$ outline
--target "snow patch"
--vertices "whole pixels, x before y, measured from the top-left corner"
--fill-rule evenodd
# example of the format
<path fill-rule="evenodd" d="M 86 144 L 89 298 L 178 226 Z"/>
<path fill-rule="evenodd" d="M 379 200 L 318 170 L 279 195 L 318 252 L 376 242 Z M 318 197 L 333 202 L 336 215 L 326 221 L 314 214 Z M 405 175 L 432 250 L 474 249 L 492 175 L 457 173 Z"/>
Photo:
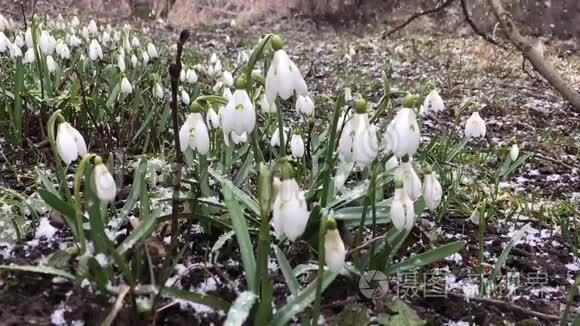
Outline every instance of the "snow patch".
<path fill-rule="evenodd" d="M 39 239 L 43 238 L 48 239 L 52 239 L 58 230 L 59 229 L 57 229 L 51 225 L 49 219 L 46 217 L 42 217 L 39 222 L 39 226 L 36 230 L 35 237 L 35 239 Z"/>

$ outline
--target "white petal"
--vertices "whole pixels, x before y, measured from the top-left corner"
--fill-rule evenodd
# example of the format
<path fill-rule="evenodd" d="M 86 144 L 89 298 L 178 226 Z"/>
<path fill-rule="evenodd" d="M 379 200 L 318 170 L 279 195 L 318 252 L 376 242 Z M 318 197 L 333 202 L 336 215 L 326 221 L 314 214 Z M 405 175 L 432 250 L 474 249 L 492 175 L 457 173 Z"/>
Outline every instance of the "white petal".
<path fill-rule="evenodd" d="M 304 143 L 301 136 L 298 134 L 294 134 L 291 139 L 290 144 L 291 152 L 293 157 L 296 158 L 302 158 L 304 155 Z"/>
<path fill-rule="evenodd" d="M 116 193 L 116 185 L 114 180 L 112 176 L 105 165 L 101 163 L 95 166 L 94 175 L 96 191 L 98 198 L 103 201 L 108 202 L 114 200 Z"/>
<path fill-rule="evenodd" d="M 61 158 L 66 164 L 70 164 L 72 161 L 76 160 L 79 155 L 75 139 L 75 135 L 73 129 L 67 122 L 63 122 L 58 125 L 56 144 L 58 153 Z"/>
<path fill-rule="evenodd" d="M 325 247 L 325 258 L 326 264 L 331 272 L 339 274 L 343 270 L 345 263 L 346 254 L 346 250 L 343 242 L 337 229 L 332 230 L 328 230 L 325 236 L 324 249 Z"/>

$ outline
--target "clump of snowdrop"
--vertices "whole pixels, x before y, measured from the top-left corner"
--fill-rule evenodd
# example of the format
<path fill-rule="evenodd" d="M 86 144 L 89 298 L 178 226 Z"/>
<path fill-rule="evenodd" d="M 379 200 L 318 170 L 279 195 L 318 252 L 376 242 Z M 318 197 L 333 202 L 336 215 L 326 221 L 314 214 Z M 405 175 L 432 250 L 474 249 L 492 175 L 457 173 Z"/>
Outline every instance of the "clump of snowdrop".
<path fill-rule="evenodd" d="M 50 35 L 48 31 L 43 31 L 41 32 L 40 41 L 40 48 L 43 54 L 48 55 L 52 54 L 55 48 L 56 44 L 56 40 Z"/>
<path fill-rule="evenodd" d="M 325 235 L 324 247 L 325 253 L 325 260 L 329 270 L 334 273 L 340 273 L 344 269 L 345 263 L 346 253 L 346 249 L 338 230 L 336 221 L 332 218 L 327 218 L 327 231 Z"/>
<path fill-rule="evenodd" d="M 184 152 L 189 148 L 200 154 L 205 155 L 209 152 L 209 135 L 208 130 L 201 113 L 201 105 L 197 102 L 193 102 L 191 106 L 192 112 L 188 116 L 185 122 L 179 132 L 180 146 L 181 151 Z"/>
<path fill-rule="evenodd" d="M 298 68 L 283 49 L 283 42 L 281 38 L 277 36 L 273 36 L 271 40 L 272 47 L 275 52 L 266 76 L 265 86 L 268 103 L 274 103 L 277 96 L 285 100 L 295 94 L 305 96 L 308 94 L 307 86 Z"/>
<path fill-rule="evenodd" d="M 75 160 L 79 157 L 84 157 L 87 153 L 87 149 L 85 141 L 81 134 L 73 127 L 67 122 L 62 122 L 58 125 L 56 141 L 56 146 L 58 154 L 65 163 L 68 164 Z"/>
<path fill-rule="evenodd" d="M 245 88 L 245 81 L 243 77 L 240 77 L 236 82 L 236 89 L 228 103 L 223 109 L 221 125 L 223 129 L 226 145 L 229 145 L 229 136 L 233 137 L 232 133 L 239 137 L 244 133 L 249 134 L 253 131 L 256 123 L 256 116 L 254 107 Z"/>
<path fill-rule="evenodd" d="M 420 132 L 415 111 L 413 111 L 411 103 L 405 103 L 407 105 L 399 110 L 394 118 L 388 125 L 384 135 L 385 152 L 392 152 L 398 159 L 406 155 L 411 156 L 415 154 L 420 144 Z"/>
<path fill-rule="evenodd" d="M 432 211 L 438 207 L 441 202 L 442 194 L 442 189 L 441 185 L 431 167 L 427 166 L 424 170 L 423 192 L 423 196 L 427 207 Z"/>
<path fill-rule="evenodd" d="M 70 51 L 68 47 L 65 43 L 60 40 L 58 41 L 55 49 L 58 56 L 62 59 L 70 59 Z"/>
<path fill-rule="evenodd" d="M 420 179 L 415 171 L 409 156 L 407 155 L 402 157 L 402 161 L 400 165 L 395 172 L 395 179 L 400 180 L 403 184 L 404 190 L 411 200 L 414 201 L 420 197 L 422 193 L 422 185 Z"/>
<path fill-rule="evenodd" d="M 277 188 L 278 188 L 273 207 L 272 224 L 278 237 L 287 237 L 290 241 L 294 241 L 304 233 L 308 221 L 309 215 L 304 192 L 293 177 L 291 172 L 285 171 L 285 176 Z"/>
<path fill-rule="evenodd" d="M 103 165 L 102 159 L 98 156 L 95 157 L 94 180 L 95 188 L 97 196 L 101 201 L 105 202 L 109 202 L 113 201 L 116 195 L 117 190 L 115 181 L 113 177 L 104 163 Z"/>
<path fill-rule="evenodd" d="M 369 118 L 367 110 L 368 104 L 364 99 L 359 99 L 356 104 L 356 112 L 353 117 L 346 122 L 339 140 L 338 151 L 342 159 L 350 162 L 355 161 L 360 168 L 365 167 L 377 157 L 379 148 L 377 136 L 377 129 L 375 125 L 370 124 Z"/>
<path fill-rule="evenodd" d="M 465 136 L 467 139 L 485 137 L 486 133 L 486 126 L 485 122 L 481 117 L 478 110 L 477 106 L 475 106 L 471 115 L 466 122 L 465 127 Z"/>
<path fill-rule="evenodd" d="M 393 225 L 399 230 L 409 230 L 413 227 L 415 220 L 415 213 L 414 209 L 413 202 L 409 197 L 407 193 L 404 189 L 403 182 L 398 179 L 395 183 L 395 191 L 393 199 L 390 210 L 390 214 Z"/>

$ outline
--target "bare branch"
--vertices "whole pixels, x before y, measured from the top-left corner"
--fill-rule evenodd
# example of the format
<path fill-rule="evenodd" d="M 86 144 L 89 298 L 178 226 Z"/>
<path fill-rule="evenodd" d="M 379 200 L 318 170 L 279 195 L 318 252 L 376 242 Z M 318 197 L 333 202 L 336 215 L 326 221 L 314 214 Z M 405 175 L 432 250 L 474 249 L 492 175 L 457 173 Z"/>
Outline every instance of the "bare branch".
<path fill-rule="evenodd" d="M 568 101 L 572 104 L 576 112 L 580 112 L 580 94 L 565 80 L 561 76 L 554 68 L 551 64 L 544 60 L 543 54 L 539 48 L 532 45 L 532 43 L 520 33 L 513 21 L 512 17 L 504 8 L 500 0 L 486 0 L 491 8 L 494 15 L 499 22 L 502 29 L 511 43 L 519 49 L 524 57 L 529 61 L 537 72 L 541 75 Z"/>
<path fill-rule="evenodd" d="M 434 8 L 426 10 L 416 13 L 410 17 L 403 23 L 390 31 L 382 34 L 382 39 L 384 39 L 390 36 L 400 30 L 404 28 L 413 21 L 418 18 L 422 16 L 428 15 L 439 11 L 444 9 L 454 2 L 456 0 L 445 0 L 444 2 L 439 4 Z"/>
<path fill-rule="evenodd" d="M 499 43 L 492 37 L 481 31 L 479 28 L 472 19 L 469 13 L 469 11 L 467 5 L 466 0 L 460 0 L 462 11 L 465 19 L 468 24 L 474 32 L 480 36 L 485 40 L 490 43 L 495 45 L 503 49 L 507 49 L 504 46 Z"/>

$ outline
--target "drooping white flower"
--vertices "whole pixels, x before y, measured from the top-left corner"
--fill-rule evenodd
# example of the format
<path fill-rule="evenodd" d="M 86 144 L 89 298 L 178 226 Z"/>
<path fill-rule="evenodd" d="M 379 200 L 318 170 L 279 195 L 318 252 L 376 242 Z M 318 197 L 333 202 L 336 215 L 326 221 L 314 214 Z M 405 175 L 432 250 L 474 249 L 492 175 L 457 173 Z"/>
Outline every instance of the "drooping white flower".
<path fill-rule="evenodd" d="M 465 127 L 465 136 L 467 139 L 474 138 L 485 137 L 486 131 L 486 125 L 484 120 L 480 116 L 478 111 L 474 111 L 470 117 L 466 122 Z"/>
<path fill-rule="evenodd" d="M 57 64 L 56 63 L 52 57 L 51 55 L 47 55 L 46 60 L 47 67 L 49 72 L 52 73 L 54 73 L 55 72 L 57 68 Z"/>
<path fill-rule="evenodd" d="M 40 48 L 42 52 L 46 55 L 52 54 L 54 50 L 56 45 L 56 40 L 47 32 L 49 31 L 42 31 L 40 38 Z"/>
<path fill-rule="evenodd" d="M 63 59 L 69 59 L 70 57 L 70 51 L 68 47 L 65 43 L 60 40 L 57 43 L 56 48 L 56 52 L 59 57 Z"/>
<path fill-rule="evenodd" d="M 366 102 L 361 102 L 360 107 L 351 119 L 346 122 L 339 140 L 338 151 L 342 159 L 350 162 L 355 161 L 360 168 L 365 167 L 377 157 L 379 148 L 378 143 L 376 125 L 370 125 L 368 113 L 366 113 Z"/>
<path fill-rule="evenodd" d="M 103 45 L 107 45 L 110 42 L 111 38 L 110 34 L 106 31 L 105 30 L 102 34 L 101 41 Z"/>
<path fill-rule="evenodd" d="M 441 202 L 442 194 L 442 187 L 435 174 L 432 172 L 431 167 L 428 166 L 425 170 L 423 185 L 423 196 L 427 207 L 432 211 L 433 211 L 438 207 Z"/>
<path fill-rule="evenodd" d="M 22 47 L 25 45 L 25 42 L 21 34 L 15 35 L 13 43 L 17 46 L 21 48 Z"/>
<path fill-rule="evenodd" d="M 90 59 L 94 61 L 98 59 L 102 60 L 103 58 L 103 53 L 100 45 L 97 40 L 93 39 L 90 44 L 89 47 L 89 55 Z"/>
<path fill-rule="evenodd" d="M 350 87 L 346 87 L 344 90 L 344 99 L 346 103 L 347 103 L 352 100 L 352 91 Z"/>
<path fill-rule="evenodd" d="M 124 57 L 123 55 L 119 54 L 117 57 L 117 63 L 119 70 L 121 73 L 125 72 L 126 67 Z"/>
<path fill-rule="evenodd" d="M 137 67 L 139 62 L 138 61 L 138 60 L 135 54 L 132 54 L 131 59 L 131 64 L 133 68 Z"/>
<path fill-rule="evenodd" d="M 296 130 L 293 134 L 290 141 L 290 147 L 292 155 L 295 158 L 302 158 L 304 155 L 304 143 L 299 130 Z"/>
<path fill-rule="evenodd" d="M 30 27 L 28 27 L 25 33 L 25 42 L 27 46 L 27 48 L 32 48 L 33 46 L 33 40 L 32 33 Z"/>
<path fill-rule="evenodd" d="M 140 43 L 139 39 L 135 36 L 134 35 L 131 41 L 131 44 L 133 48 L 138 48 L 140 47 Z"/>
<path fill-rule="evenodd" d="M 232 87 L 234 83 L 234 80 L 232 75 L 230 71 L 225 70 L 222 74 L 222 80 L 224 85 L 228 87 Z"/>
<path fill-rule="evenodd" d="M 158 57 L 158 53 L 156 48 L 154 44 L 152 43 L 148 43 L 147 46 L 147 52 L 149 56 L 149 58 L 153 60 L 154 59 Z"/>
<path fill-rule="evenodd" d="M 479 206 L 475 206 L 477 207 L 475 208 L 470 216 L 470 220 L 473 224 L 478 225 L 479 225 L 480 221 L 480 215 Z"/>
<path fill-rule="evenodd" d="M 414 209 L 413 202 L 409 197 L 407 193 L 403 188 L 402 182 L 398 181 L 395 184 L 395 191 L 392 203 L 391 202 L 390 214 L 393 225 L 399 230 L 409 230 L 413 227 L 415 220 L 415 213 Z"/>
<path fill-rule="evenodd" d="M 296 110 L 298 113 L 302 113 L 306 115 L 313 115 L 314 111 L 314 103 L 310 97 L 311 96 L 305 95 L 307 96 L 298 95 L 296 101 Z"/>
<path fill-rule="evenodd" d="M 198 81 L 198 77 L 194 69 L 187 69 L 187 70 L 185 73 L 185 79 L 189 84 L 193 84 L 197 82 Z"/>
<path fill-rule="evenodd" d="M 83 38 L 88 41 L 90 38 L 90 34 L 87 27 L 86 26 L 81 29 L 81 33 L 80 33 Z"/>
<path fill-rule="evenodd" d="M 207 125 L 209 128 L 210 129 L 216 129 L 220 127 L 220 120 L 219 116 L 215 111 L 214 109 L 210 107 L 207 113 L 207 117 L 206 119 Z"/>
<path fill-rule="evenodd" d="M 127 78 L 125 77 L 123 77 L 121 83 L 121 92 L 124 94 L 131 94 L 133 89 L 131 84 Z"/>
<path fill-rule="evenodd" d="M 221 61 L 214 52 L 210 57 L 208 64 L 207 71 L 208 76 L 212 78 L 216 78 L 222 71 L 222 65 Z"/>
<path fill-rule="evenodd" d="M 392 152 L 398 159 L 406 155 L 411 156 L 415 154 L 420 144 L 420 132 L 415 113 L 411 108 L 402 108 L 397 113 L 394 119 L 389 124 L 384 134 L 385 148 L 385 152 Z"/>
<path fill-rule="evenodd" d="M 106 202 L 110 202 L 114 200 L 116 195 L 117 190 L 115 181 L 113 177 L 109 171 L 106 165 L 101 162 L 97 163 L 94 170 L 94 180 L 95 188 L 97 196 L 101 201 Z"/>
<path fill-rule="evenodd" d="M 3 32 L 0 32 L 0 53 L 2 53 L 6 51 L 9 47 L 11 45 L 9 39 L 5 36 Z"/>
<path fill-rule="evenodd" d="M 437 91 L 434 89 L 426 96 L 423 105 L 425 115 L 431 112 L 440 112 L 444 110 L 445 106 L 443 100 Z"/>
<path fill-rule="evenodd" d="M 181 100 L 183 104 L 188 105 L 190 104 L 190 98 L 188 93 L 184 90 L 182 90 L 181 93 Z"/>
<path fill-rule="evenodd" d="M 516 161 L 519 155 L 519 148 L 517 144 L 518 143 L 513 143 L 510 149 L 510 157 L 512 161 Z"/>
<path fill-rule="evenodd" d="M 279 96 L 285 100 L 294 94 L 306 96 L 308 92 L 306 84 L 296 64 L 291 60 L 287 54 L 282 48 L 282 41 L 278 39 L 272 41 L 272 46 L 274 47 L 275 51 L 274 55 L 266 76 L 265 85 L 266 92 L 268 103 L 274 103 L 276 96 Z"/>
<path fill-rule="evenodd" d="M 76 27 L 80 25 L 80 22 L 77 16 L 73 16 L 72 20 L 71 20 L 70 24 L 72 27 Z"/>
<path fill-rule="evenodd" d="M 207 127 L 200 112 L 195 112 L 189 114 L 185 122 L 179 132 L 180 143 L 181 151 L 184 152 L 189 148 L 205 156 L 209 151 L 209 135 Z"/>
<path fill-rule="evenodd" d="M 164 91 L 160 83 L 158 82 L 157 82 L 154 87 L 154 92 L 156 97 L 160 99 L 164 97 Z"/>
<path fill-rule="evenodd" d="M 91 19 L 87 27 L 87 29 L 88 33 L 92 35 L 96 35 L 98 32 L 98 28 L 95 21 Z"/>
<path fill-rule="evenodd" d="M 303 234 L 307 224 L 309 216 L 304 191 L 301 190 L 297 182 L 293 178 L 289 178 L 283 180 L 279 187 L 273 206 L 273 212 L 272 223 L 275 231 L 278 237 L 286 236 L 291 241 L 295 241 L 299 236 Z"/>
<path fill-rule="evenodd" d="M 232 97 L 222 111 L 222 118 L 221 125 L 226 136 L 226 143 L 227 141 L 227 135 L 231 132 L 235 132 L 238 136 L 245 132 L 249 134 L 253 131 L 256 121 L 256 116 L 254 107 L 245 89 L 240 88 L 235 91 Z"/>
<path fill-rule="evenodd" d="M 240 66 L 247 63 L 249 60 L 249 56 L 247 52 L 245 51 L 240 51 L 237 56 L 236 63 L 237 66 Z"/>
<path fill-rule="evenodd" d="M 240 135 L 239 135 L 234 132 L 231 133 L 232 139 L 232 140 L 236 145 L 242 143 L 246 143 L 248 139 L 247 137 L 247 133 L 245 132 L 244 132 Z"/>
<path fill-rule="evenodd" d="M 276 113 L 277 109 L 276 104 L 274 101 L 271 105 L 268 101 L 267 98 L 266 94 L 262 95 L 259 104 L 260 102 L 260 107 L 263 113 Z"/>
<path fill-rule="evenodd" d="M 73 127 L 67 122 L 63 122 L 58 125 L 56 143 L 57 151 L 62 160 L 68 165 L 79 157 L 83 157 L 87 152 L 86 144 L 81 134 Z"/>
<path fill-rule="evenodd" d="M 132 47 L 130 42 L 129 41 L 129 35 L 127 34 L 125 34 L 125 36 L 123 40 L 123 47 L 127 53 L 133 52 L 132 51 Z"/>
<path fill-rule="evenodd" d="M 36 59 L 35 58 L 35 54 L 33 48 L 29 48 L 25 53 L 24 56 L 23 63 L 27 64 L 34 63 Z"/>
<path fill-rule="evenodd" d="M 68 43 L 71 48 L 79 47 L 80 46 L 82 42 L 76 35 L 72 34 L 71 33 L 68 37 Z"/>
<path fill-rule="evenodd" d="M 10 57 L 13 59 L 20 57 L 22 57 L 22 53 L 21 48 L 13 44 L 10 44 L 10 48 L 9 46 L 10 52 Z"/>
<path fill-rule="evenodd" d="M 142 54 L 142 59 L 143 65 L 147 65 L 149 62 L 149 56 L 147 52 L 145 51 L 143 51 Z"/>
<path fill-rule="evenodd" d="M 394 174 L 395 180 L 399 180 L 403 183 L 404 189 L 407 194 L 412 201 L 416 201 L 422 194 L 422 185 L 420 179 L 414 169 L 412 164 L 408 156 L 403 156 L 401 165 L 397 169 Z"/>
<path fill-rule="evenodd" d="M 324 245 L 325 253 L 325 261 L 328 268 L 331 272 L 339 274 L 343 270 L 345 265 L 346 251 L 345 247 L 339 232 L 336 226 L 336 222 L 332 221 L 335 223 L 327 223 L 333 226 L 328 228 L 325 237 Z"/>

